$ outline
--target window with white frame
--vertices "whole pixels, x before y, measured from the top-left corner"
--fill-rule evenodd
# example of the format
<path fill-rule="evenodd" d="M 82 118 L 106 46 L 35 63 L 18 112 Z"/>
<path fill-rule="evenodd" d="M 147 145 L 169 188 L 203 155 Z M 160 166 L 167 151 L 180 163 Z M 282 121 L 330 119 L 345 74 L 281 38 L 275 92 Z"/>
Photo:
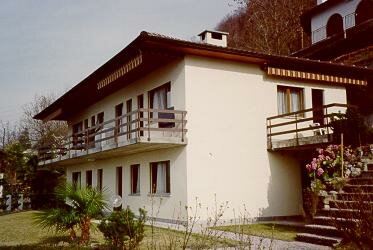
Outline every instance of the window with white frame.
<path fill-rule="evenodd" d="M 130 169 L 131 173 L 131 194 L 139 194 L 140 192 L 140 165 L 138 164 L 134 165 L 131 165 Z"/>
<path fill-rule="evenodd" d="M 151 193 L 156 194 L 169 194 L 170 192 L 170 161 L 163 161 L 161 162 L 156 162 L 150 163 L 150 173 Z"/>
<path fill-rule="evenodd" d="M 304 109 L 303 90 L 303 88 L 299 88 L 283 86 L 278 86 L 277 89 L 278 112 L 279 115 L 294 112 L 300 111 L 300 110 Z"/>

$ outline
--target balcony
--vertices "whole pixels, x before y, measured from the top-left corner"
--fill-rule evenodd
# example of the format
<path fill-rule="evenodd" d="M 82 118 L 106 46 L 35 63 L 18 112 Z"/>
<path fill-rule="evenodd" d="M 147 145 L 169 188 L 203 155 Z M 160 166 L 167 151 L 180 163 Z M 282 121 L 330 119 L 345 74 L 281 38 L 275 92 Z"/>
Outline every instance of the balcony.
<path fill-rule="evenodd" d="M 324 144 L 331 143 L 333 140 L 333 129 L 332 125 L 334 121 L 338 120 L 343 113 L 344 115 L 348 107 L 346 104 L 340 104 L 334 103 L 332 104 L 325 105 L 319 108 L 312 108 L 267 118 L 267 148 L 269 151 L 284 150 L 297 150 L 303 148 L 313 147 Z"/>
<path fill-rule="evenodd" d="M 45 145 L 38 150 L 39 161 L 39 165 L 48 165 L 52 164 L 61 165 L 73 164 L 119 156 L 184 145 L 188 144 L 185 137 L 187 131 L 186 126 L 186 111 L 174 110 L 161 110 L 141 108 L 92 127 L 66 137 L 60 143 L 56 143 L 52 145 Z"/>

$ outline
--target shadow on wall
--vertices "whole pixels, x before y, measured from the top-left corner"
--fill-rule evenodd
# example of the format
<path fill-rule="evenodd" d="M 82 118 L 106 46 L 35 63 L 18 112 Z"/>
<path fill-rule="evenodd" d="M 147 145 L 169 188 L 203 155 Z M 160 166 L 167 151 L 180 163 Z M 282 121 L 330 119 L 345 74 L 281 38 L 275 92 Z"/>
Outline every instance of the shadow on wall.
<path fill-rule="evenodd" d="M 300 161 L 290 154 L 288 152 L 287 154 L 278 152 L 273 153 L 268 152 L 268 158 L 270 166 L 270 177 L 267 191 L 268 207 L 261 209 L 260 214 L 261 217 L 283 216 L 297 216 L 302 215 L 302 196 L 301 173 Z"/>

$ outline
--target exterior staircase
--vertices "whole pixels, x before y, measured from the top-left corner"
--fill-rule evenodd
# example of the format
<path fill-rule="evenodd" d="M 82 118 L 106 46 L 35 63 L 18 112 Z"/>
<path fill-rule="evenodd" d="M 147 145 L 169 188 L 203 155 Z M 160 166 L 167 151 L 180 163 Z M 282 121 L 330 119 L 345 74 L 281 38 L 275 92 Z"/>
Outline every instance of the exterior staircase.
<path fill-rule="evenodd" d="M 334 226 L 336 222 L 341 223 L 348 227 L 348 225 L 356 222 L 359 217 L 359 210 L 356 208 L 359 206 L 358 197 L 359 197 L 361 201 L 362 196 L 367 203 L 373 207 L 373 161 L 368 162 L 366 171 L 363 171 L 359 177 L 353 177 L 349 179 L 342 192 L 335 195 L 332 200 L 329 201 L 329 205 L 326 205 L 319 209 L 316 214 L 311 223 L 305 225 L 306 233 L 297 234 L 296 240 L 310 243 L 329 246 L 337 246 L 342 240 L 342 233 Z M 363 194 L 357 192 L 363 190 Z"/>

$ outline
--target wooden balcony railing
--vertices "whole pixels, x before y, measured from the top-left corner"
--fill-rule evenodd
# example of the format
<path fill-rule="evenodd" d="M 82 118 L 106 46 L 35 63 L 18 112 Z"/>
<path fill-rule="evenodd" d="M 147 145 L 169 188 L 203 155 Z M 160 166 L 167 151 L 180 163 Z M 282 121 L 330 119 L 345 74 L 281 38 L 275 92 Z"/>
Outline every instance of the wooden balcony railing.
<path fill-rule="evenodd" d="M 100 151 L 126 146 L 141 142 L 185 144 L 185 136 L 187 131 L 186 126 L 186 111 L 174 110 L 162 110 L 145 108 L 138 109 L 84 130 L 77 133 L 71 134 L 57 143 L 42 146 L 38 150 L 39 161 L 54 160 L 62 160 L 67 158 L 71 158 L 91 153 L 96 153 Z"/>
<path fill-rule="evenodd" d="M 345 104 L 340 104 L 334 103 L 332 104 L 325 105 L 319 108 L 312 108 L 290 113 L 274 116 L 267 118 L 267 146 L 269 150 L 274 150 L 286 148 L 296 148 L 301 146 L 327 143 L 331 141 L 333 132 L 332 125 L 333 121 L 339 119 L 342 114 L 345 114 L 345 112 L 349 106 Z"/>

